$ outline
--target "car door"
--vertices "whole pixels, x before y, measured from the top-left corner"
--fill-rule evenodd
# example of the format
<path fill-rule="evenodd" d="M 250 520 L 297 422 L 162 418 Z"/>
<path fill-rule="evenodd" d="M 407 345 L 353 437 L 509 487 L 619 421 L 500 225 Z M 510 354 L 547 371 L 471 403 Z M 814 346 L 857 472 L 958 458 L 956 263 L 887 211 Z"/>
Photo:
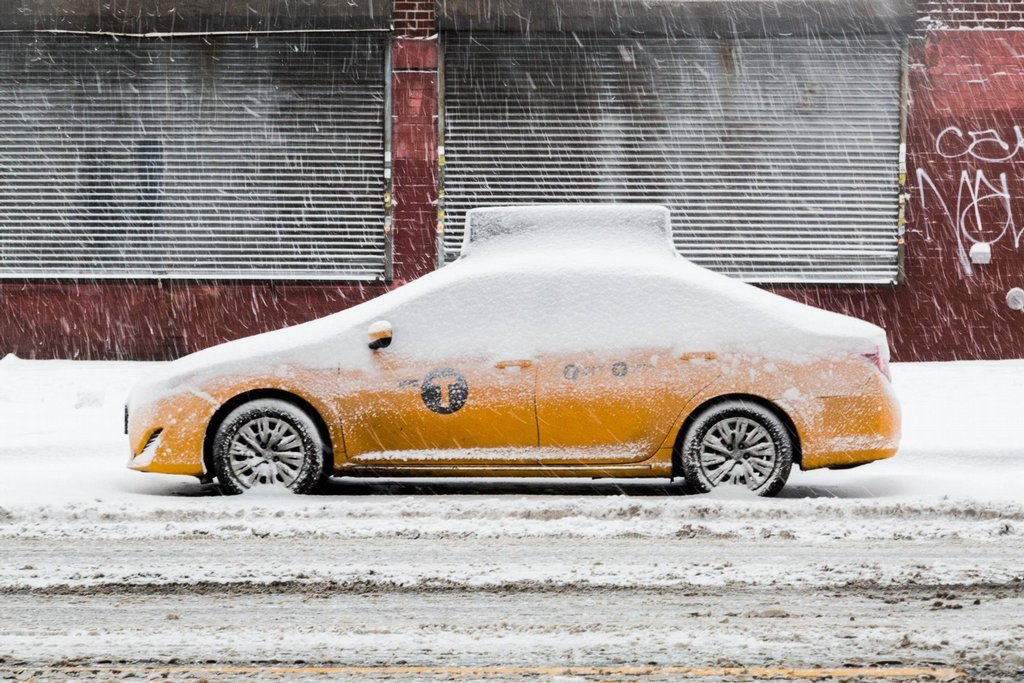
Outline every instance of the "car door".
<path fill-rule="evenodd" d="M 676 285 L 670 281 L 659 286 L 657 277 L 641 279 L 615 273 L 597 277 L 587 274 L 567 274 L 556 291 L 551 291 L 552 305 L 565 310 L 587 311 L 574 319 L 571 329 L 574 340 L 568 343 L 553 337 L 548 343 L 556 350 L 539 354 L 537 365 L 537 411 L 540 451 L 549 453 L 549 463 L 606 464 L 636 462 L 650 457 L 664 441 L 689 399 L 719 375 L 714 349 L 688 348 L 685 329 L 680 329 L 680 307 L 686 304 L 673 296 Z"/>
<path fill-rule="evenodd" d="M 354 463 L 383 467 L 476 464 L 522 459 L 535 449 L 538 441 L 534 398 L 536 369 L 528 352 L 527 330 L 521 326 L 525 308 L 504 306 L 509 291 L 500 277 L 464 280 L 427 293 L 384 314 L 394 330 L 390 346 L 373 352 L 368 364 L 342 401 L 343 429 L 348 459 Z"/>

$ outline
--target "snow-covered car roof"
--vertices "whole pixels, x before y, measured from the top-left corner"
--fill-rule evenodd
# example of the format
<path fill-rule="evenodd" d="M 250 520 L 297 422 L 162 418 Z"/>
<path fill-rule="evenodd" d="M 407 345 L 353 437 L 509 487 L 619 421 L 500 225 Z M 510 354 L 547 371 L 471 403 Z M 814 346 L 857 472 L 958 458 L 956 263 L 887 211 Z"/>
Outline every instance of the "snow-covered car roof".
<path fill-rule="evenodd" d="M 549 205 L 515 206 L 471 209 L 467 214 L 461 255 L 466 256 L 487 251 L 495 244 L 504 251 L 511 246 L 547 251 L 558 246 L 587 246 L 613 249 L 617 247 L 650 248 L 656 251 L 673 251 L 670 213 L 665 206 L 646 204 L 556 204 Z"/>

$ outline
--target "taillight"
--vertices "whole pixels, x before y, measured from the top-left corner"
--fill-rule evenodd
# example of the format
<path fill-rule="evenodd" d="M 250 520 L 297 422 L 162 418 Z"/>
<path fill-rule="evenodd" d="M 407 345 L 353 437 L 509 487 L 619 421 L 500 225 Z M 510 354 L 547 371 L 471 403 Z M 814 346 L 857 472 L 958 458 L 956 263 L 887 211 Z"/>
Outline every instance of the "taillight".
<path fill-rule="evenodd" d="M 882 349 L 880 348 L 874 352 L 863 355 L 877 370 L 891 382 L 892 380 L 891 372 L 887 356 L 887 354 L 883 354 Z"/>

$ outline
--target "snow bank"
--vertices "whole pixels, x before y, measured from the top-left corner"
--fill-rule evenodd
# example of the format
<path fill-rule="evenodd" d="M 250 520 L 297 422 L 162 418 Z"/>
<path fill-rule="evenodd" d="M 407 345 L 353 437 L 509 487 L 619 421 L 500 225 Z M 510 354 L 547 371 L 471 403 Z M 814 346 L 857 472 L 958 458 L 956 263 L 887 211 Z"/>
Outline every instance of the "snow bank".
<path fill-rule="evenodd" d="M 969 467 L 984 468 L 986 462 L 1024 459 L 1024 442 L 1020 435 L 1020 427 L 1024 413 L 1024 360 L 936 363 L 903 363 L 893 365 L 894 383 L 902 402 L 904 443 L 900 454 L 927 457 L 926 470 L 940 458 L 955 460 Z M 1024 501 L 1024 478 L 1017 478 L 1020 499 Z M 1001 483 L 991 482 L 997 489 Z"/>
<path fill-rule="evenodd" d="M 123 435 L 125 398 L 137 380 L 167 363 L 124 362 L 28 361 L 9 355 L 0 360 L 0 431 L 4 436 L 0 445 L 0 462 L 5 457 L 51 456 L 57 454 L 76 456 L 91 452 L 114 454 L 122 466 L 127 460 L 126 439 Z"/>

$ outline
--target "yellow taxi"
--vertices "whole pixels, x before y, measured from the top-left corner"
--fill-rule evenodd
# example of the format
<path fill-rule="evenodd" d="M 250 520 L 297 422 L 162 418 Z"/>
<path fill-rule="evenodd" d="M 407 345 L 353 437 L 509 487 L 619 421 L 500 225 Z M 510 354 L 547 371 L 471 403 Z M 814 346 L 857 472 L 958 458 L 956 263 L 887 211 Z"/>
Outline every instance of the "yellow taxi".
<path fill-rule="evenodd" d="M 681 478 L 681 489 L 703 492 L 730 483 L 769 497 L 781 491 L 794 465 L 804 469 L 850 467 L 893 456 L 900 437 L 899 406 L 890 383 L 886 332 L 866 322 L 796 303 L 699 267 L 681 257 L 672 246 L 668 210 L 646 205 L 558 205 L 471 210 L 462 253 L 454 263 L 368 302 L 312 322 L 216 346 L 170 363 L 134 389 L 126 407 L 131 469 L 215 479 L 228 495 L 266 484 L 308 493 L 327 477 L 447 476 Z"/>

